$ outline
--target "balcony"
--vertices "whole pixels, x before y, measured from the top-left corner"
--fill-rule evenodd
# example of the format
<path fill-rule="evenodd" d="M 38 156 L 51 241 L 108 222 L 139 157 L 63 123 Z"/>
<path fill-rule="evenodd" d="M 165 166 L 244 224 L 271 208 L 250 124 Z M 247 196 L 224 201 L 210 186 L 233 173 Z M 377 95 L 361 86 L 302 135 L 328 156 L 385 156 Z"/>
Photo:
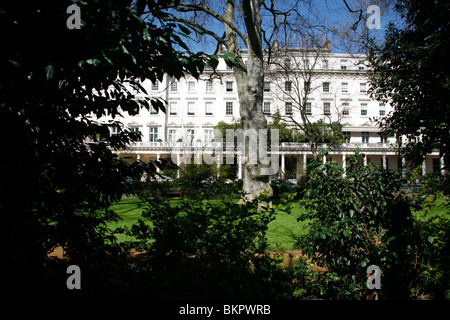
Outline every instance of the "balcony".
<path fill-rule="evenodd" d="M 138 151 L 144 152 L 166 153 L 170 153 L 178 151 L 185 152 L 185 151 L 196 152 L 206 151 L 211 152 L 219 150 L 231 152 L 235 152 L 240 150 L 241 144 L 236 145 L 235 143 L 217 142 L 199 142 L 135 142 L 130 145 L 127 151 L 137 152 Z M 347 151 L 354 152 L 358 147 L 361 152 L 379 152 L 394 151 L 394 146 L 389 143 L 343 143 L 343 144 L 330 148 L 335 152 L 339 152 Z M 298 152 L 308 152 L 312 149 L 309 143 L 300 143 L 284 142 L 279 145 L 279 152 L 295 153 Z M 330 145 L 324 144 L 318 145 L 318 150 L 327 149 Z"/>

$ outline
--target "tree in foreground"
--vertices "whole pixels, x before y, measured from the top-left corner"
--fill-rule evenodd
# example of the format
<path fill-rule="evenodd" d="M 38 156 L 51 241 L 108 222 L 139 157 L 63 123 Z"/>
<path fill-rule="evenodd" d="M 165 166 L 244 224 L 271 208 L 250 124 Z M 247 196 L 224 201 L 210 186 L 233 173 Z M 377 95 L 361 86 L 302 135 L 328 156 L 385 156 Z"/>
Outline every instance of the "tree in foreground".
<path fill-rule="evenodd" d="M 2 126 L 1 133 L 4 138 L 4 151 L 0 166 L 0 211 L 2 219 L 0 234 L 2 246 L 1 260 L 8 278 L 5 285 L 14 292 L 20 292 L 23 286 L 36 286 L 39 272 L 47 253 L 57 246 L 62 246 L 75 262 L 87 261 L 94 264 L 104 261 L 98 256 L 113 251 L 115 240 L 105 224 L 118 218 L 108 207 L 129 189 L 129 181 L 140 177 L 145 168 L 152 173 L 152 167 L 142 168 L 139 163 L 130 165 L 113 156 L 111 149 L 122 148 L 139 137 L 128 130 L 116 135 L 109 135 L 110 128 L 119 125 L 113 122 L 104 124 L 98 123 L 93 119 L 106 115 L 119 115 L 121 111 L 134 115 L 142 108 L 164 108 L 162 102 L 138 98 L 135 92 L 146 92 L 138 83 L 144 79 L 161 80 L 165 74 L 178 78 L 187 73 L 197 76 L 203 69 L 205 57 L 202 53 L 178 52 L 173 46 L 185 47 L 180 37 L 186 31 L 176 23 L 163 22 L 160 15 L 169 2 L 163 1 L 94 1 L 77 1 L 80 16 L 74 16 L 70 1 L 40 1 L 10 2 L 1 6 L 0 19 L 1 38 L 4 43 L 0 61 L 3 76 L 0 85 L 0 115 L 6 126 Z M 140 15 L 146 9 L 145 21 Z M 94 143 L 85 143 L 89 138 Z"/>
<path fill-rule="evenodd" d="M 430 2 L 416 1 L 397 1 L 396 8 L 405 22 L 404 28 L 398 28 L 390 24 L 386 33 L 384 45 L 380 46 L 373 45 L 369 55 L 369 59 L 373 67 L 371 79 L 372 95 L 376 99 L 388 101 L 394 108 L 393 113 L 386 117 L 381 124 L 384 130 L 391 135 L 406 136 L 407 140 L 403 146 L 403 151 L 409 159 L 418 164 L 422 163 L 423 156 L 435 150 L 439 150 L 442 156 L 447 157 L 449 152 L 450 138 L 449 118 L 450 114 L 450 90 L 449 81 L 450 63 L 448 56 L 450 41 L 448 36 L 450 7 L 449 1 L 434 1 Z"/>

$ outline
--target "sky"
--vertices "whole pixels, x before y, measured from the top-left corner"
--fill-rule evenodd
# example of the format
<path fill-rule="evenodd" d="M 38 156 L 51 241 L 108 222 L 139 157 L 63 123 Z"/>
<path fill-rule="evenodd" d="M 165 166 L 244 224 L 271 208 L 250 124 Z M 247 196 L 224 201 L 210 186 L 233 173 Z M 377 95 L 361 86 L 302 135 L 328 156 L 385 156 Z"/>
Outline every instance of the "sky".
<path fill-rule="evenodd" d="M 370 37 L 376 38 L 378 42 L 382 42 L 386 27 L 391 20 L 398 24 L 400 20 L 397 14 L 392 8 L 392 0 L 299 0 L 274 0 L 276 7 L 283 11 L 287 11 L 293 8 L 293 4 L 297 3 L 297 9 L 302 15 L 302 22 L 308 25 L 312 25 L 316 26 L 316 33 L 320 33 L 318 42 L 325 42 L 326 38 L 330 38 L 332 43 L 332 52 L 337 53 L 343 52 L 360 53 L 359 46 L 351 41 L 356 39 L 355 33 L 351 34 L 344 40 L 341 36 L 337 36 L 336 32 L 344 30 L 349 30 L 352 25 L 357 22 L 360 16 L 360 10 L 362 10 L 361 19 L 358 24 L 358 32 L 368 32 Z M 202 51 L 211 54 L 215 51 L 217 44 L 211 37 L 198 39 L 193 34 L 191 40 L 185 39 L 192 52 Z M 371 21 L 375 22 L 376 16 L 376 12 L 367 13 L 367 9 L 370 5 L 374 5 L 380 8 L 379 23 L 380 21 L 380 28 L 368 29 L 366 21 L 368 17 L 372 17 Z M 273 17 L 270 13 L 262 11 L 263 28 L 269 34 L 273 28 Z M 210 30 L 214 31 L 218 34 L 222 35 L 224 30 L 222 24 L 210 19 L 206 24 Z M 221 13 L 223 0 L 210 0 L 211 4 L 211 8 Z M 288 35 L 289 40 L 295 44 L 289 44 L 289 46 L 299 46 L 300 40 L 295 40 L 297 32 Z M 350 12 L 345 3 L 347 3 L 350 9 L 358 12 Z M 294 25 L 300 25 L 298 19 Z"/>

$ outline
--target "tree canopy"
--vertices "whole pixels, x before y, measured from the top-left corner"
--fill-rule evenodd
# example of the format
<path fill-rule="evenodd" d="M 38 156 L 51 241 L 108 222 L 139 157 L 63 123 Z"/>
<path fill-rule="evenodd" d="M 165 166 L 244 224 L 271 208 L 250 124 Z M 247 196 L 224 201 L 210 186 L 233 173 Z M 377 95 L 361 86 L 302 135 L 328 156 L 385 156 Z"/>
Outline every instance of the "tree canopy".
<path fill-rule="evenodd" d="M 403 152 L 412 160 L 421 164 L 422 157 L 434 150 L 440 150 L 442 156 L 447 156 L 449 152 L 450 132 L 449 122 L 450 118 L 450 84 L 449 80 L 450 68 L 450 61 L 448 57 L 450 42 L 448 35 L 450 24 L 448 17 L 450 13 L 450 4 L 446 1 L 398 1 L 396 9 L 405 21 L 405 25 L 401 29 L 390 23 L 385 36 L 385 43 L 381 46 L 372 46 L 369 58 L 373 66 L 371 77 L 371 94 L 378 99 L 388 101 L 394 108 L 394 112 L 381 123 L 384 130 L 391 135 L 406 135 Z"/>
<path fill-rule="evenodd" d="M 122 111 L 134 115 L 142 108 L 165 108 L 161 101 L 139 98 L 137 93 L 146 92 L 138 82 L 144 79 L 161 80 L 164 74 L 178 78 L 187 73 L 197 76 L 203 69 L 206 56 L 201 53 L 194 54 L 186 50 L 178 51 L 173 48 L 185 48 L 181 38 L 188 30 L 176 23 L 169 23 L 161 21 L 162 9 L 168 5 L 168 1 L 76 1 L 80 14 L 80 28 L 69 29 L 67 20 L 74 18 L 66 12 L 72 1 L 9 2 L 2 4 L 0 10 L 0 30 L 3 44 L 0 56 L 2 75 L 0 82 L 0 116 L 6 125 L 2 126 L 1 133 L 4 138 L 3 153 L 0 165 L 0 212 L 2 219 L 0 230 L 1 241 L 5 249 L 1 251 L 1 261 L 7 261 L 9 280 L 14 282 L 11 287 L 18 290 L 40 267 L 48 251 L 59 245 L 67 249 L 71 257 L 87 257 L 112 251 L 114 239 L 108 232 L 106 222 L 118 218 L 107 208 L 128 189 L 130 181 L 141 176 L 143 170 L 154 171 L 151 166 L 143 167 L 141 162 L 130 165 L 113 156 L 112 149 L 124 147 L 138 138 L 137 134 L 125 130 L 119 134 L 109 135 L 109 128 L 117 123 L 97 123 L 95 119 L 104 115 L 119 116 Z M 146 8 L 146 16 L 140 15 Z"/>

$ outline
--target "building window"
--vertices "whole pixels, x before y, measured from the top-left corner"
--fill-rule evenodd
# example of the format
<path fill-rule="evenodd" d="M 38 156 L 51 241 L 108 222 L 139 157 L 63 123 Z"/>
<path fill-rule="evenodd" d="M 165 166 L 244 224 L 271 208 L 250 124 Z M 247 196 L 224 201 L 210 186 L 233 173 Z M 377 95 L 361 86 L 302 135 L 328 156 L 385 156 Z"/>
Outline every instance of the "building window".
<path fill-rule="evenodd" d="M 343 103 L 342 106 L 342 115 L 349 115 L 349 104 L 347 103 Z"/>
<path fill-rule="evenodd" d="M 330 92 L 330 83 L 328 82 L 323 82 L 323 92 L 326 93 Z"/>
<path fill-rule="evenodd" d="M 195 137 L 195 130 L 193 129 L 188 129 L 187 132 L 187 141 L 188 143 L 192 143 Z"/>
<path fill-rule="evenodd" d="M 291 60 L 288 58 L 287 57 L 284 61 L 284 65 L 286 69 L 290 69 L 291 67 Z"/>
<path fill-rule="evenodd" d="M 312 106 L 310 102 L 307 102 L 305 106 L 305 114 L 308 115 L 312 115 Z"/>
<path fill-rule="evenodd" d="M 176 130 L 174 129 L 169 129 L 168 132 L 168 141 L 171 142 L 175 142 L 176 140 Z"/>
<path fill-rule="evenodd" d="M 341 92 L 344 93 L 348 93 L 348 82 L 342 82 L 341 85 Z"/>
<path fill-rule="evenodd" d="M 172 81 L 170 85 L 170 91 L 173 92 L 177 92 L 178 90 L 178 82 L 176 81 Z"/>
<path fill-rule="evenodd" d="M 152 105 L 150 107 L 150 114 L 158 114 L 158 110 Z"/>
<path fill-rule="evenodd" d="M 385 116 L 386 114 L 385 104 L 380 104 L 379 109 L 379 115 L 381 116 Z"/>
<path fill-rule="evenodd" d="M 388 141 L 388 136 L 383 134 L 380 134 L 380 142 L 383 143 L 387 143 Z"/>
<path fill-rule="evenodd" d="M 433 158 L 432 160 L 432 164 L 433 172 L 440 172 L 440 159 L 438 158 Z"/>
<path fill-rule="evenodd" d="M 351 139 L 351 133 L 349 132 L 343 132 L 343 135 L 346 143 L 350 143 Z"/>
<path fill-rule="evenodd" d="M 233 92 L 233 82 L 231 81 L 227 81 L 226 84 L 226 92 Z"/>
<path fill-rule="evenodd" d="M 188 92 L 195 92 L 195 88 L 196 86 L 195 81 L 188 81 Z"/>
<path fill-rule="evenodd" d="M 362 142 L 364 143 L 368 143 L 369 141 L 369 132 L 362 132 Z"/>
<path fill-rule="evenodd" d="M 292 82 L 290 81 L 286 81 L 285 84 L 285 91 L 290 92 L 292 89 Z"/>
<path fill-rule="evenodd" d="M 116 125 L 112 127 L 111 129 L 111 131 L 112 129 L 111 134 L 118 134 L 121 132 L 121 128 L 120 125 Z"/>
<path fill-rule="evenodd" d="M 270 82 L 264 82 L 264 92 L 270 92 Z"/>
<path fill-rule="evenodd" d="M 211 129 L 205 129 L 204 132 L 204 141 L 207 142 L 212 142 L 213 138 L 214 138 L 213 134 L 213 130 Z"/>
<path fill-rule="evenodd" d="M 365 70 L 365 66 L 362 64 L 359 65 L 359 70 Z"/>
<path fill-rule="evenodd" d="M 366 116 L 368 115 L 367 104 L 368 103 L 364 103 L 362 104 L 361 105 L 361 116 Z"/>
<path fill-rule="evenodd" d="M 152 142 L 156 142 L 158 139 L 158 128 L 156 127 L 149 127 L 149 141 Z"/>
<path fill-rule="evenodd" d="M 157 81 L 153 83 L 152 81 L 152 85 L 151 89 L 152 91 L 156 91 L 159 90 L 159 82 Z"/>
<path fill-rule="evenodd" d="M 190 115 L 195 115 L 195 102 L 188 102 L 187 114 Z"/>
<path fill-rule="evenodd" d="M 270 102 L 264 102 L 263 105 L 263 113 L 270 113 L 271 111 L 271 109 Z"/>
<path fill-rule="evenodd" d="M 213 82 L 211 81 L 206 81 L 205 85 L 206 87 L 206 92 L 212 92 L 213 90 Z"/>
<path fill-rule="evenodd" d="M 226 115 L 233 115 L 233 102 L 226 102 Z"/>
<path fill-rule="evenodd" d="M 310 85 L 311 85 L 310 81 L 305 81 L 304 84 L 304 89 L 306 93 L 310 92 L 310 88 L 311 90 Z"/>
<path fill-rule="evenodd" d="M 347 60 L 341 60 L 341 70 L 346 70 L 347 68 Z"/>
<path fill-rule="evenodd" d="M 292 115 L 293 113 L 292 107 L 292 103 L 291 102 L 287 102 L 286 104 L 285 102 L 285 115 Z"/>
<path fill-rule="evenodd" d="M 308 70 L 310 67 L 310 63 L 309 59 L 306 59 L 303 61 L 304 65 L 304 69 Z"/>
<path fill-rule="evenodd" d="M 365 93 L 367 92 L 366 83 L 360 83 L 360 93 Z"/>
<path fill-rule="evenodd" d="M 177 115 L 178 109 L 178 103 L 173 101 L 171 102 L 170 103 L 169 110 L 169 114 L 172 115 Z"/>
<path fill-rule="evenodd" d="M 213 103 L 211 101 L 207 101 L 206 103 L 205 101 L 205 115 L 213 115 Z"/>
<path fill-rule="evenodd" d="M 331 113 L 331 104 L 328 102 L 327 102 L 323 103 L 324 116 L 325 115 L 330 115 Z"/>
<path fill-rule="evenodd" d="M 328 60 L 323 60 L 322 63 L 322 68 L 324 69 L 328 69 Z"/>
<path fill-rule="evenodd" d="M 129 131 L 139 134 L 139 137 L 137 141 L 141 141 L 140 134 L 141 136 L 141 131 L 139 127 L 130 127 L 129 129 L 131 130 Z"/>

